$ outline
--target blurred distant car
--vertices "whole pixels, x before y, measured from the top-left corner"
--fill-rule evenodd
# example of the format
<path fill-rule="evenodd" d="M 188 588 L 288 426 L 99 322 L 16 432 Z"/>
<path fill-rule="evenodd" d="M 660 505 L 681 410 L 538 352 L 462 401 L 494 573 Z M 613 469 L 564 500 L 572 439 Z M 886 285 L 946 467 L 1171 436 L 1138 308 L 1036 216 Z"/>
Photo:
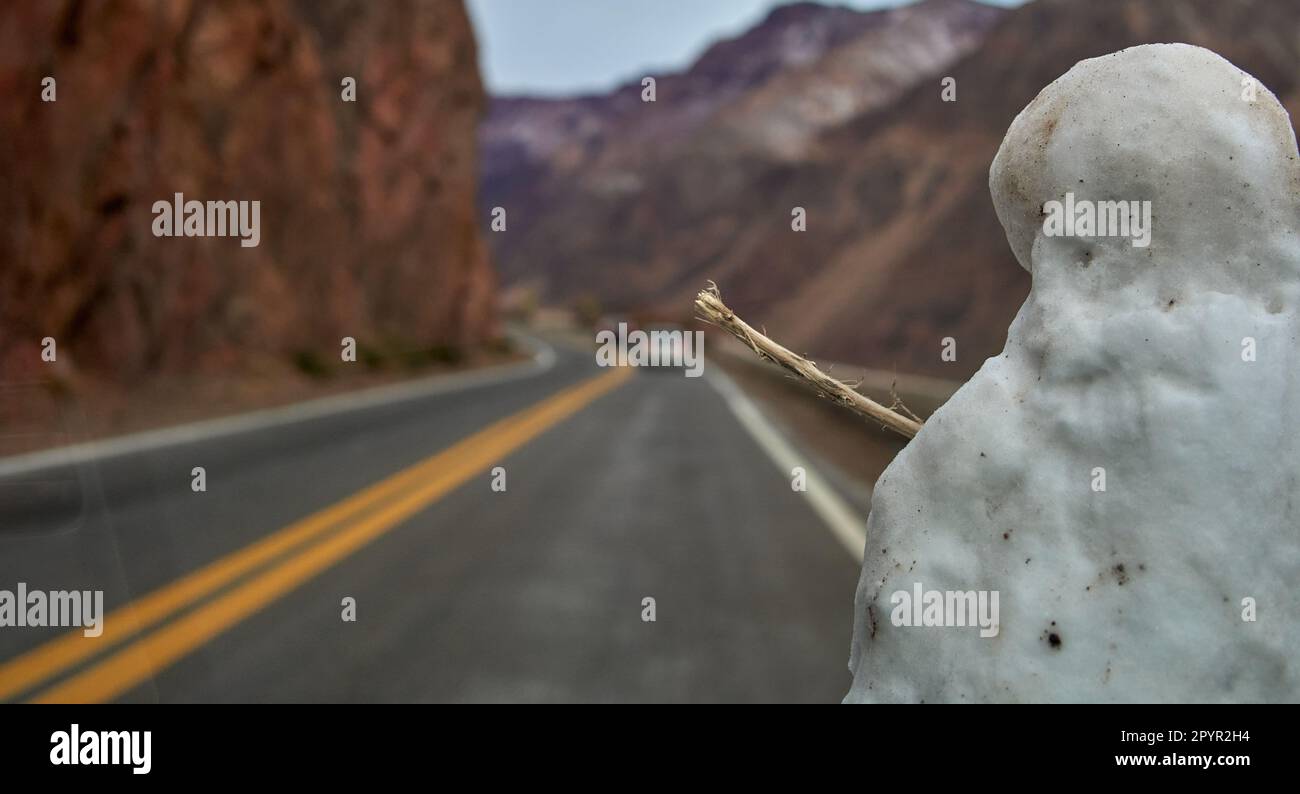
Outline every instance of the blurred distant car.
<path fill-rule="evenodd" d="M 677 371 L 684 366 L 685 358 L 684 340 L 686 331 L 679 325 L 669 324 L 655 324 L 644 329 L 649 337 L 649 343 L 652 347 L 653 365 L 645 368 L 651 370 Z"/>

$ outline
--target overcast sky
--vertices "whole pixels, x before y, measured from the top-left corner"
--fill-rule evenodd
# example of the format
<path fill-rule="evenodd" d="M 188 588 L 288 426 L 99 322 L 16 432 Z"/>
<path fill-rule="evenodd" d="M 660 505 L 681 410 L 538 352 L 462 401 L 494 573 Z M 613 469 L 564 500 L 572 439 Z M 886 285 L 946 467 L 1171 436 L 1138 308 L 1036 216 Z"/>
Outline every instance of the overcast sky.
<path fill-rule="evenodd" d="M 739 34 L 759 21 L 773 8 L 786 0 L 467 0 L 479 43 L 481 68 L 489 91 L 498 94 L 564 95 L 607 90 L 628 80 L 648 74 L 684 68 L 714 40 Z M 866 9 L 905 4 L 905 0 L 844 0 L 839 4 Z M 1017 5 L 1021 0 L 995 0 L 1000 5 Z"/>

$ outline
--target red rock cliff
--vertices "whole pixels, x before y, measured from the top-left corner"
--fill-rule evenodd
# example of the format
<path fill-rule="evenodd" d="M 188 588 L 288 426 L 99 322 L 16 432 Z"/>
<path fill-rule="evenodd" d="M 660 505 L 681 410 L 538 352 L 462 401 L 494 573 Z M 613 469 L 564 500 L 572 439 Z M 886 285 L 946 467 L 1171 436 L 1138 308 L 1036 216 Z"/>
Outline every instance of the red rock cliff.
<path fill-rule="evenodd" d="M 0 334 L 0 381 L 39 374 L 41 337 L 57 339 L 60 365 L 125 383 L 156 373 L 234 373 L 286 364 L 298 350 L 337 356 L 340 337 L 422 349 L 475 344 L 494 332 L 493 280 L 475 222 L 475 129 L 484 105 L 473 36 L 461 0 L 283 0 L 71 2 L 7 3 L 0 7 Z M 188 199 L 261 201 L 261 245 L 241 248 L 238 238 L 158 238 L 152 233 L 152 203 L 180 191 Z M 349 75 L 357 81 L 357 102 L 341 101 L 341 80 Z M 57 102 L 42 102 L 42 78 L 57 79 Z"/>

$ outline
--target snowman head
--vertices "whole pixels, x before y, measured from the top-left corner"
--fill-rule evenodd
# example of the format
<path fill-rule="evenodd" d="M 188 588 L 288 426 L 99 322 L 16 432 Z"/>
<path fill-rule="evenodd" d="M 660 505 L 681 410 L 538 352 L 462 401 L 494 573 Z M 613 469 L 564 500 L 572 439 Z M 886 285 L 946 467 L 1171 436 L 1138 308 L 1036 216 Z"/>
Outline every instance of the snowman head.
<path fill-rule="evenodd" d="M 1300 163 L 1295 136 L 1286 110 L 1261 83 L 1213 52 L 1186 44 L 1141 45 L 1082 62 L 1045 88 L 1014 120 L 991 167 L 990 186 L 998 215 L 1018 262 L 1038 278 L 1041 268 L 1090 270 L 1085 275 L 1103 289 L 1127 286 L 1134 279 L 1134 268 L 1159 268 L 1164 275 L 1152 283 L 1163 296 L 1177 287 L 1269 294 L 1279 281 L 1296 282 L 1295 257 L 1278 254 L 1295 248 L 1300 218 Z M 1081 214 L 1104 202 L 1101 221 L 1110 202 L 1137 202 L 1150 210 L 1149 241 L 1135 246 L 1135 235 L 1061 234 L 1045 230 L 1049 206 L 1067 205 Z"/>

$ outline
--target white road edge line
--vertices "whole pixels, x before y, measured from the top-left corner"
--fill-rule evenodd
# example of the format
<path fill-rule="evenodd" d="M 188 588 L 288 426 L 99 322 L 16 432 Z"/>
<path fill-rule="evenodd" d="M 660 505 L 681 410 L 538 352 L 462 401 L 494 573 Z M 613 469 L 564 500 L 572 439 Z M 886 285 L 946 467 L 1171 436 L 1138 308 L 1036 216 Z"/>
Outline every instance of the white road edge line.
<path fill-rule="evenodd" d="M 517 334 L 515 338 L 534 351 L 530 361 L 496 365 L 463 373 L 434 376 L 420 380 L 371 388 L 208 420 L 0 458 L 0 478 L 64 466 L 75 465 L 155 449 L 269 428 L 366 408 L 519 379 L 547 371 L 555 365 L 558 356 L 552 346 L 534 337 Z"/>
<path fill-rule="evenodd" d="M 862 562 L 865 548 L 866 530 L 854 511 L 834 490 L 830 483 L 816 471 L 804 457 L 800 456 L 775 426 L 771 424 L 752 401 L 725 375 L 715 366 L 709 368 L 706 378 L 719 393 L 738 420 L 764 451 L 788 481 L 795 466 L 802 466 L 806 472 L 808 490 L 802 494 L 827 527 L 858 563 Z"/>

